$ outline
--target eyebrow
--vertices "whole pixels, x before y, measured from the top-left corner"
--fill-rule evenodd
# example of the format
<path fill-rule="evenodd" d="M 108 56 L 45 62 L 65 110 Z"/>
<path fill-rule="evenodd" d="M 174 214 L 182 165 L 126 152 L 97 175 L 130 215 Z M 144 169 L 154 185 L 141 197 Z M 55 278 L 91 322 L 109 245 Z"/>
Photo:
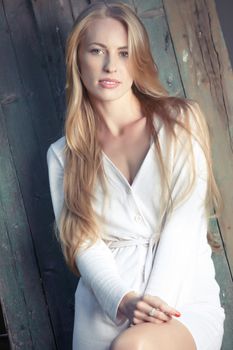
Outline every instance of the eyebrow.
<path fill-rule="evenodd" d="M 100 47 L 107 48 L 107 46 L 101 43 L 96 42 L 92 42 L 87 46 L 95 45 L 102 46 Z M 124 49 L 128 49 L 128 46 L 123 46 L 118 48 L 119 50 Z"/>

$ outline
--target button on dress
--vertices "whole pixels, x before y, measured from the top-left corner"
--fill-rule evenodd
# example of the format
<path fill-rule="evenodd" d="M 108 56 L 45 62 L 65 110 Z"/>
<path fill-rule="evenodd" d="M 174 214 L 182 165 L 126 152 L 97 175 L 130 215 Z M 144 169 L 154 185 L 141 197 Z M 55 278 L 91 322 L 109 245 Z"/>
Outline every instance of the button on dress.
<path fill-rule="evenodd" d="M 129 321 L 123 316 L 117 316 L 118 307 L 123 297 L 130 291 L 158 296 L 182 313 L 178 320 L 184 324 L 192 334 L 198 350 L 220 350 L 222 341 L 225 313 L 219 298 L 219 287 L 215 278 L 215 271 L 211 255 L 211 249 L 207 241 L 208 220 L 205 214 L 204 201 L 207 188 L 206 173 L 206 162 L 199 144 L 192 138 L 193 151 L 197 173 L 194 187 L 189 196 L 172 212 L 161 226 L 160 208 L 161 178 L 155 144 L 152 141 L 150 147 L 131 185 L 106 154 L 102 151 L 102 160 L 108 191 L 107 201 L 104 206 L 104 193 L 99 181 L 96 185 L 93 206 L 94 210 L 105 219 L 101 229 L 101 239 L 87 249 L 79 252 L 76 256 L 76 262 L 81 275 L 75 294 L 75 315 L 73 333 L 73 350 L 108 350 L 113 339 L 121 332 L 129 326 Z M 55 217 L 58 224 L 64 198 L 63 188 L 65 136 L 50 145 L 47 154 L 50 188 Z M 169 154 L 165 153 L 166 145 L 166 129 L 156 118 L 155 124 L 163 156 L 166 164 L 172 164 L 172 196 L 175 200 L 187 182 L 188 170 L 187 154 L 182 144 L 176 153 L 172 148 Z"/>

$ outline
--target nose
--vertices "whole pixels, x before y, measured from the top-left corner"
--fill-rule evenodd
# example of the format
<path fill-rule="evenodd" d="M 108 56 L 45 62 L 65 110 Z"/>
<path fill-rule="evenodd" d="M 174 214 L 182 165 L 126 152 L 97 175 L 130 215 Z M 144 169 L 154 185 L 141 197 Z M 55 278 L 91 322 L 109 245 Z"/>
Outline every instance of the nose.
<path fill-rule="evenodd" d="M 107 72 L 112 73 L 117 71 L 117 65 L 115 57 L 112 55 L 108 54 L 107 56 L 106 54 L 106 59 L 104 65 L 104 70 Z"/>

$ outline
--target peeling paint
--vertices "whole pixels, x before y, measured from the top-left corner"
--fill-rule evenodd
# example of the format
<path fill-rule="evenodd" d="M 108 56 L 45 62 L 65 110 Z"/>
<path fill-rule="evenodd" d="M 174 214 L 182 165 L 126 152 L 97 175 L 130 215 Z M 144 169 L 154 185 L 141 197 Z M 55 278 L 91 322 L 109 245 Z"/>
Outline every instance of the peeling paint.
<path fill-rule="evenodd" d="M 202 82 L 202 75 L 201 71 L 197 70 L 196 75 L 197 86 L 200 86 Z"/>
<path fill-rule="evenodd" d="M 174 77 L 172 73 L 170 73 L 167 78 L 167 83 L 169 87 L 171 87 L 174 79 Z"/>
<path fill-rule="evenodd" d="M 183 50 L 183 58 L 182 58 L 184 63 L 187 63 L 188 59 L 188 57 L 189 55 L 187 50 Z"/>

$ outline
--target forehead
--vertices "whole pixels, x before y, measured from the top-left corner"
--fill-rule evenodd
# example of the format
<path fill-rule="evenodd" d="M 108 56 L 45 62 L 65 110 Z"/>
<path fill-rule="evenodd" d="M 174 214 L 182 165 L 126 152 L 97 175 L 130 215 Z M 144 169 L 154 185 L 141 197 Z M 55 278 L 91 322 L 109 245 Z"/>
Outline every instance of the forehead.
<path fill-rule="evenodd" d="M 88 27 L 83 38 L 83 42 L 88 45 L 92 42 L 98 42 L 106 45 L 107 46 L 117 46 L 115 47 L 127 46 L 128 38 L 126 27 L 119 21 L 115 19 L 107 17 L 107 18 L 96 19 L 91 22 Z"/>

